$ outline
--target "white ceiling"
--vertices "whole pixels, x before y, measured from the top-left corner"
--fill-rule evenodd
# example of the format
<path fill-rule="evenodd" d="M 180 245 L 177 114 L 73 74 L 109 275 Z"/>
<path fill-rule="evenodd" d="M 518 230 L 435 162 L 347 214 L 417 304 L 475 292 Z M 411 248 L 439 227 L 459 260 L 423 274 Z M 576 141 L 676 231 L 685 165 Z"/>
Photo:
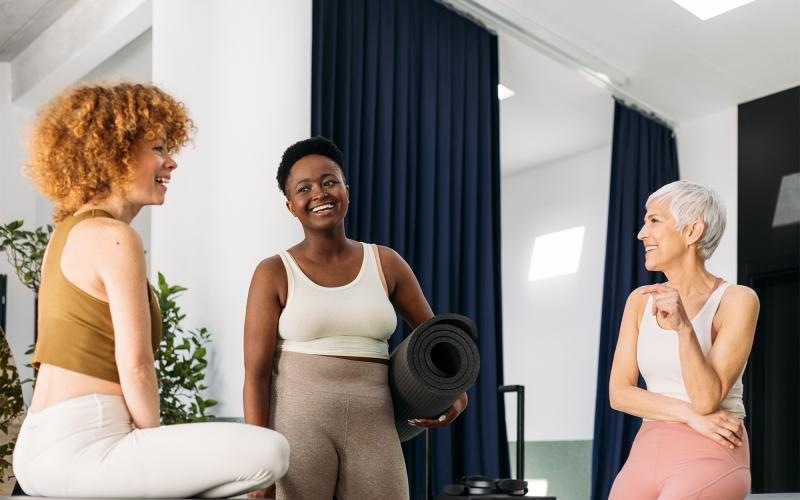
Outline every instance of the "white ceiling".
<path fill-rule="evenodd" d="M 0 0 L 0 62 L 10 61 L 15 57 L 65 12 L 79 0 Z"/>
<path fill-rule="evenodd" d="M 500 82 L 517 92 L 513 97 L 500 101 L 500 114 L 501 170 L 505 174 L 544 164 L 583 152 L 610 144 L 612 135 L 613 117 L 613 100 L 607 90 L 591 82 L 584 76 L 529 47 L 513 37 L 501 35 L 499 41 Z"/>
<path fill-rule="evenodd" d="M 627 81 L 622 90 L 672 122 L 677 124 L 800 84 L 800 0 L 759 0 L 703 22 L 670 0 L 476 0 L 482 5 L 531 32 L 548 33 L 564 41 L 587 61 L 601 61 L 598 69 L 613 68 L 625 75 Z M 608 91 L 601 89 L 576 71 L 541 54 L 537 49 L 498 29 L 500 41 L 500 80 L 518 94 L 501 103 L 501 148 L 504 173 L 538 165 L 610 143 L 613 109 Z"/>
<path fill-rule="evenodd" d="M 670 0 L 473 0 L 526 30 L 560 42 L 566 51 L 599 70 L 624 75 L 626 82 L 620 90 L 675 124 L 680 123 L 800 84 L 800 0 L 759 0 L 704 22 Z M 500 80 L 517 94 L 501 103 L 501 161 L 504 174 L 536 166 L 611 144 L 613 105 L 609 89 L 540 51 L 521 38 L 499 28 Z M 78 0 L 0 0 L 0 62 L 11 60 Z"/>

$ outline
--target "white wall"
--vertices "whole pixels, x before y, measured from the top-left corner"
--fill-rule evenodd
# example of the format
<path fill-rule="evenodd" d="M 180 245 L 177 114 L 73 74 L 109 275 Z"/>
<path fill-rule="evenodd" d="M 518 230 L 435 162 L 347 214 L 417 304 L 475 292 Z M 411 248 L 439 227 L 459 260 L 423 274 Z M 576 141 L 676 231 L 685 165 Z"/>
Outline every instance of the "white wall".
<path fill-rule="evenodd" d="M 176 158 L 179 166 L 170 185 L 165 206 L 153 208 L 151 258 L 153 272 L 162 271 L 170 282 L 189 287 L 179 303 L 187 314 L 186 327 L 207 327 L 211 333 L 209 396 L 221 401 L 213 411 L 218 417 L 242 416 L 243 368 L 242 337 L 246 297 L 252 273 L 259 261 L 300 240 L 302 231 L 286 211 L 274 179 L 283 149 L 310 134 L 311 0 L 286 2 L 253 0 L 232 2 L 198 2 L 194 0 L 179 0 L 153 4 L 153 80 L 186 104 L 198 128 L 194 143 Z"/>
<path fill-rule="evenodd" d="M 594 409 L 600 320 L 601 314 L 611 152 L 608 146 L 502 178 L 502 259 L 504 343 L 504 379 L 506 384 L 522 384 L 526 386 L 526 440 L 589 440 L 593 438 Z M 534 240 L 537 236 L 577 226 L 586 226 L 579 270 L 575 274 L 531 282 L 527 280 Z M 507 419 L 509 440 L 515 440 L 516 419 L 515 404 L 509 396 L 507 400 Z"/>
<path fill-rule="evenodd" d="M 707 263 L 707 269 L 731 282 L 736 282 L 737 276 L 738 158 L 738 112 L 736 106 L 728 109 L 690 121 L 682 123 L 676 129 L 679 164 L 681 178 L 706 184 L 718 192 L 727 206 L 727 225 L 726 230 L 715 253 Z"/>
<path fill-rule="evenodd" d="M 11 105 L 11 68 L 9 63 L 0 63 L 0 224 L 5 224 L 14 220 L 22 219 L 26 222 L 24 229 L 33 229 L 36 218 L 36 201 L 34 189 L 30 181 L 22 176 L 21 171 L 26 154 L 24 145 L 25 141 L 26 126 L 31 116 L 31 112 Z M 32 371 L 24 367 L 28 360 L 24 353 L 29 345 L 33 343 L 34 323 L 34 293 L 21 284 L 4 253 L 0 257 L 0 274 L 6 274 L 8 278 L 8 286 L 6 331 L 10 346 L 23 379 L 32 377 Z M 30 395 L 31 388 L 29 384 L 23 388 L 27 399 Z"/>
<path fill-rule="evenodd" d="M 106 82 L 115 83 L 122 80 L 138 82 L 150 82 L 152 78 L 152 30 L 148 29 L 119 50 L 80 79 L 81 82 Z"/>

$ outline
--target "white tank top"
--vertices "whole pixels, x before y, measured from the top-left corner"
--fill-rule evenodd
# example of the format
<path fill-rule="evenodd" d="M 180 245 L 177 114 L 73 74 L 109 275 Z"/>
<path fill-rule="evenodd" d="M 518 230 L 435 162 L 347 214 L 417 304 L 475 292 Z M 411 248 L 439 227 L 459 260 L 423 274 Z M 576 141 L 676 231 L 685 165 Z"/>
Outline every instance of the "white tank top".
<path fill-rule="evenodd" d="M 281 350 L 308 354 L 365 357 L 389 359 L 388 338 L 394 333 L 398 318 L 383 286 L 379 264 L 375 257 L 377 250 L 376 246 L 363 244 L 363 259 L 359 273 L 351 283 L 337 287 L 322 287 L 306 276 L 288 252 L 281 252 L 280 256 L 286 269 L 288 284 L 286 304 L 279 319 L 277 349 Z"/>
<path fill-rule="evenodd" d="M 678 346 L 678 334 L 674 331 L 661 328 L 658 324 L 655 316 L 651 314 L 653 296 L 649 296 L 640 324 L 637 347 L 637 360 L 640 372 L 646 383 L 648 391 L 690 402 L 682 376 Z M 712 323 L 725 290 L 732 284 L 723 282 L 717 289 L 713 291 L 701 309 L 691 321 L 702 352 L 707 357 L 712 347 Z M 746 417 L 742 398 L 743 392 L 742 373 L 740 373 L 722 403 L 721 408 L 740 418 Z"/>

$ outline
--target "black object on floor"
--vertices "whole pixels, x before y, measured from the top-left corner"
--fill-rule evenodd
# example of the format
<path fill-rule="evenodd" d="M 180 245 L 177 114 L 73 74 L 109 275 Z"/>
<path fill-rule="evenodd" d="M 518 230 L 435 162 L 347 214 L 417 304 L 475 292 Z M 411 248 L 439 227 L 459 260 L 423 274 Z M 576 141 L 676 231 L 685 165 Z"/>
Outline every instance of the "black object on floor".
<path fill-rule="evenodd" d="M 449 500 L 455 497 L 466 499 L 474 498 L 483 500 L 521 498 L 537 498 L 541 500 L 556 500 L 555 497 L 548 496 L 544 497 L 525 497 L 527 490 L 527 483 L 524 479 L 524 385 L 506 385 L 498 387 L 498 391 L 502 394 L 513 392 L 517 392 L 517 465 L 516 469 L 517 479 L 496 479 L 485 476 L 466 476 L 459 478 L 455 484 L 445 485 L 443 495 L 435 496 L 433 500 Z"/>
<path fill-rule="evenodd" d="M 477 330 L 471 319 L 457 314 L 442 314 L 428 320 L 417 327 L 393 352 L 390 358 L 389 381 L 394 405 L 396 429 L 401 441 L 407 441 L 422 432 L 423 428 L 411 426 L 407 420 L 422 417 L 436 418 L 451 406 L 462 392 L 466 392 L 474 383 L 480 370 L 480 359 L 476 342 Z"/>
<path fill-rule="evenodd" d="M 454 498 L 458 498 L 461 500 L 507 500 L 513 498 L 544 500 L 557 500 L 556 497 L 550 496 L 516 496 L 516 497 L 505 494 L 489 494 L 487 495 L 462 495 L 457 497 L 450 495 L 435 496 L 433 500 L 451 500 Z"/>

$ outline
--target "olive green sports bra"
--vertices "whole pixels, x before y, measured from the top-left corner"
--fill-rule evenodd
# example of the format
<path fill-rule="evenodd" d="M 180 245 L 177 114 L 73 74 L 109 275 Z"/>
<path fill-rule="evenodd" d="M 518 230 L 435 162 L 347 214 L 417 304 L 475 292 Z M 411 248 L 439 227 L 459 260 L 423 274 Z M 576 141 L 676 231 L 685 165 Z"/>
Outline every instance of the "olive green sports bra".
<path fill-rule="evenodd" d="M 103 210 L 90 210 L 79 214 L 68 217 L 58 224 L 51 238 L 41 278 L 38 307 L 38 338 L 33 358 L 33 366 L 37 369 L 42 362 L 119 384 L 119 376 L 115 360 L 113 328 L 109 304 L 90 295 L 73 284 L 62 273 L 60 264 L 63 248 L 71 229 L 81 221 L 94 217 L 113 217 Z M 156 297 L 149 288 L 142 291 L 148 294 L 151 322 L 151 341 L 154 353 L 160 343 L 162 334 L 162 318 Z"/>

